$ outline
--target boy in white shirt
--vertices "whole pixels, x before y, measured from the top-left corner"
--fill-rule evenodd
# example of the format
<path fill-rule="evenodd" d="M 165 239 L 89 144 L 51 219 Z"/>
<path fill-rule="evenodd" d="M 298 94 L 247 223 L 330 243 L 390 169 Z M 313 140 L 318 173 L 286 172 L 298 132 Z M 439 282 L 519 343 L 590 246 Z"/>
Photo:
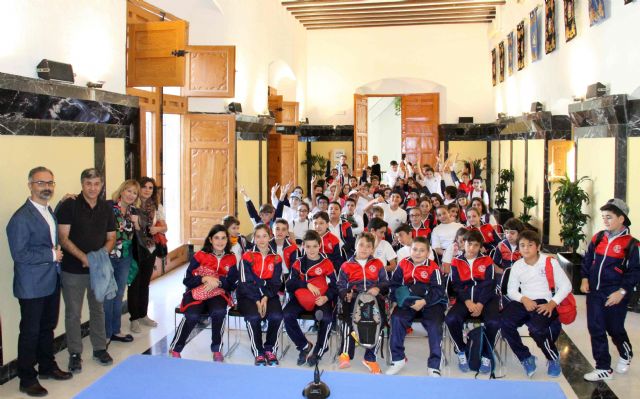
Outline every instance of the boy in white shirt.
<path fill-rule="evenodd" d="M 483 180 L 481 176 L 477 176 L 473 178 L 472 185 L 473 189 L 468 196 L 468 200 L 470 201 L 474 198 L 481 198 L 485 205 L 489 208 L 489 197 L 487 192 L 483 188 Z"/>
<path fill-rule="evenodd" d="M 400 225 L 407 222 L 407 212 L 399 206 L 402 202 L 402 198 L 399 193 L 394 191 L 390 195 L 390 201 L 388 204 L 384 202 L 384 197 L 379 197 L 369 202 L 365 208 L 365 212 L 375 204 L 384 210 L 384 218 L 392 232 Z"/>
<path fill-rule="evenodd" d="M 403 172 L 399 170 L 398 163 L 394 160 L 390 162 L 390 166 L 391 170 L 387 171 L 385 174 L 385 178 L 386 182 L 389 187 L 394 187 L 396 183 L 396 180 L 400 177 L 404 177 L 404 173 Z"/>
<path fill-rule="evenodd" d="M 452 245 L 455 239 L 457 231 L 465 226 L 461 224 L 450 220 L 448 207 L 444 206 L 439 206 L 436 211 L 436 214 L 440 224 L 434 228 L 431 234 L 431 245 L 438 255 L 442 256 L 447 248 Z"/>
<path fill-rule="evenodd" d="M 395 268 L 397 264 L 397 256 L 391 245 L 385 238 L 387 232 L 388 226 L 387 222 L 379 218 L 372 218 L 368 225 L 368 231 L 372 233 L 375 237 L 375 243 L 373 256 L 378 259 L 380 259 L 388 272 L 392 272 Z"/>
<path fill-rule="evenodd" d="M 555 344 L 559 331 L 557 307 L 570 293 L 572 288 L 570 281 L 555 259 L 539 253 L 541 242 L 539 233 L 529 230 L 521 232 L 518 243 L 520 252 L 523 258 L 519 260 L 512 266 L 508 284 L 507 293 L 511 301 L 502 312 L 501 327 L 502 334 L 524 367 L 527 376 L 532 377 L 536 370 L 536 359 L 522 341 L 517 329 L 525 323 L 528 327 L 530 335 L 544 354 L 548 361 L 548 367 L 547 374 L 552 377 L 558 377 L 561 373 L 559 354 Z M 551 267 L 555 284 L 555 292 L 551 291 L 546 272 L 547 267 Z"/>

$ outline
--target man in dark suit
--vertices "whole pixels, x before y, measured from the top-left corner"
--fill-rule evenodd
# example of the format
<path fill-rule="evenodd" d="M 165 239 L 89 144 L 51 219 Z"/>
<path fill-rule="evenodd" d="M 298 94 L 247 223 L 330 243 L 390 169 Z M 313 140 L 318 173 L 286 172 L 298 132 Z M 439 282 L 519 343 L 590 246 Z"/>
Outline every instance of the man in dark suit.
<path fill-rule="evenodd" d="M 73 374 L 61 370 L 55 362 L 53 345 L 54 331 L 58 321 L 60 300 L 59 265 L 63 255 L 60 247 L 57 242 L 57 224 L 52 211 L 48 204 L 53 194 L 55 185 L 53 173 L 45 167 L 36 167 L 29 172 L 28 181 L 31 196 L 13 215 L 6 228 L 10 250 L 14 263 L 14 276 L 13 285 L 14 295 L 19 301 L 21 313 L 17 365 L 20 382 L 20 391 L 32 396 L 45 396 L 49 392 L 38 383 L 38 375 L 43 379 L 68 380 Z M 36 363 L 40 366 L 37 374 L 34 367 Z"/>
<path fill-rule="evenodd" d="M 373 163 L 371 166 L 371 176 L 377 176 L 381 181 L 381 168 L 378 160 L 378 156 L 374 155 L 373 155 L 372 159 Z"/>

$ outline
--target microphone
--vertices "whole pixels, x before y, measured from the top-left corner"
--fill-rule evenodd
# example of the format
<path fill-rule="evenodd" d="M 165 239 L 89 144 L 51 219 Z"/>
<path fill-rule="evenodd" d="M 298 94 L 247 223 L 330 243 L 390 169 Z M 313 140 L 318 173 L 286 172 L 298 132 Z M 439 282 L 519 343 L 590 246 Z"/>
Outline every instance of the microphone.
<path fill-rule="evenodd" d="M 330 390 L 327 384 L 320 380 L 321 374 L 319 370 L 318 363 L 316 363 L 314 373 L 314 378 L 312 382 L 308 383 L 306 387 L 303 390 L 302 395 L 309 399 L 324 399 L 330 397 Z M 323 319 L 324 313 L 322 310 L 317 310 L 314 315 L 317 322 L 319 322 Z"/>

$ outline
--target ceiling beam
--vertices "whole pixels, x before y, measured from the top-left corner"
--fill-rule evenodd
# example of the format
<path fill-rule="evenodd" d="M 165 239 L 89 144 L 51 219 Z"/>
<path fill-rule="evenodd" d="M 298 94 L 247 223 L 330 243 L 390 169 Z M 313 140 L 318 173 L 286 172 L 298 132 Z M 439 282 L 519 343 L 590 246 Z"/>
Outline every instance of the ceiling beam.
<path fill-rule="evenodd" d="M 432 10 L 453 9 L 470 9 L 482 7 L 496 7 L 495 3 L 488 1 L 476 1 L 472 3 L 448 4 L 425 5 L 414 7 L 376 7 L 368 9 L 338 10 L 314 11 L 292 11 L 291 14 L 296 17 L 300 16 L 321 15 L 340 15 L 366 13 L 405 12 L 415 12 Z"/>
<path fill-rule="evenodd" d="M 379 19 L 415 18 L 439 15 L 476 15 L 480 14 L 495 15 L 495 11 L 492 7 L 485 9 L 457 10 L 444 10 L 415 13 L 395 13 L 391 14 L 383 13 L 364 14 L 354 15 L 351 14 L 347 15 L 325 16 L 312 16 L 298 17 L 297 19 L 302 23 L 324 21 L 358 20 Z"/>
<path fill-rule="evenodd" d="M 349 24 L 353 25 L 373 23 L 398 23 L 421 22 L 425 22 L 437 20 L 458 20 L 462 21 L 480 19 L 492 19 L 496 16 L 486 15 L 468 15 L 464 16 L 458 15 L 442 16 L 438 15 L 430 17 L 416 18 L 385 19 L 377 19 L 361 21 L 328 21 L 303 23 L 303 26 L 308 27 L 316 27 L 334 25 L 345 25 Z"/>
<path fill-rule="evenodd" d="M 353 3 L 367 1 L 365 0 L 294 0 L 290 1 L 283 1 L 280 3 L 284 6 L 297 5 L 305 5 L 317 3 L 346 3 L 351 2 Z"/>
<path fill-rule="evenodd" d="M 415 6 L 430 6 L 450 4 L 468 4 L 487 3 L 497 5 L 504 5 L 507 0 L 483 0 L 479 1 L 473 0 L 402 0 L 404 1 L 386 2 L 368 2 L 349 4 L 337 4 L 315 5 L 311 4 L 307 5 L 288 6 L 286 10 L 293 11 L 315 11 L 338 10 L 360 9 L 367 8 L 409 8 Z"/>
<path fill-rule="evenodd" d="M 410 26 L 421 25 L 429 25 L 452 24 L 461 24 L 484 23 L 490 23 L 492 19 L 480 19 L 476 20 L 461 21 L 455 20 L 447 20 L 437 21 L 437 20 L 426 22 L 418 22 L 396 23 L 364 24 L 349 24 L 343 25 L 337 24 L 321 27 L 308 27 L 307 30 L 316 30 L 339 29 L 365 28 L 370 27 Z"/>

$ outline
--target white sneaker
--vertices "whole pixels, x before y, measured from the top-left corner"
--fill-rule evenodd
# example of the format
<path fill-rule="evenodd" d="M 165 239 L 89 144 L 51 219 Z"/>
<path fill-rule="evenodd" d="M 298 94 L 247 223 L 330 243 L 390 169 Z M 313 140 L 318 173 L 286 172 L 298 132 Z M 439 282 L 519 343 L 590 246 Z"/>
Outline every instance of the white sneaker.
<path fill-rule="evenodd" d="M 429 377 L 440 378 L 441 376 L 440 369 L 428 368 L 427 374 Z"/>
<path fill-rule="evenodd" d="M 585 380 L 593 382 L 606 380 L 610 380 L 614 379 L 612 377 L 613 371 L 611 370 L 596 369 L 591 372 L 583 375 Z"/>
<path fill-rule="evenodd" d="M 134 333 L 140 333 L 141 331 L 140 322 L 137 320 L 132 320 L 130 323 L 130 331 Z"/>
<path fill-rule="evenodd" d="M 139 319 L 140 323 L 146 326 L 153 327 L 157 327 L 158 325 L 158 323 L 147 316 L 146 316 L 143 318 Z"/>
<path fill-rule="evenodd" d="M 619 359 L 615 368 L 615 371 L 620 374 L 624 374 L 628 372 L 631 363 L 631 359 L 625 359 L 621 357 Z"/>
<path fill-rule="evenodd" d="M 386 370 L 385 374 L 388 375 L 394 375 L 400 372 L 405 365 L 406 363 L 406 359 L 403 359 L 403 360 L 392 362 L 392 365 Z"/>

